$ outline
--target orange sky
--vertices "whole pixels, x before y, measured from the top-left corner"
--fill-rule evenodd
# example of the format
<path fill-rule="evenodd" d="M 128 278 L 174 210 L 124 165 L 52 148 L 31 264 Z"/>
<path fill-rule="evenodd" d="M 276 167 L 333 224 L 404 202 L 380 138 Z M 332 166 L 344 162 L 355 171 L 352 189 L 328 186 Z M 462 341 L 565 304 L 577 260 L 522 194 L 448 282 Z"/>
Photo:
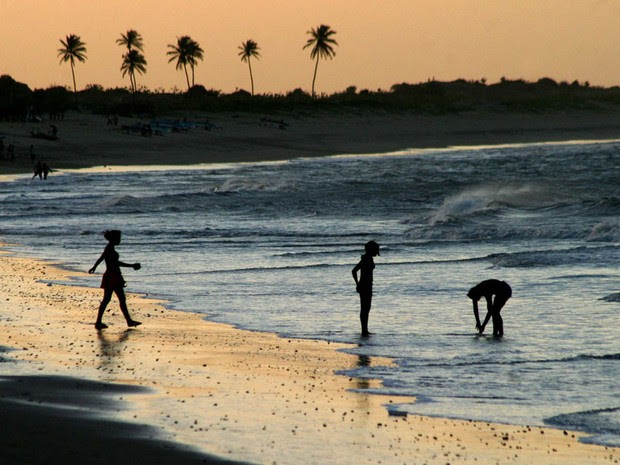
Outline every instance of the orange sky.
<path fill-rule="evenodd" d="M 429 77 L 441 80 L 486 78 L 491 83 L 503 77 L 533 80 L 547 76 L 559 80 L 577 80 L 605 86 L 620 85 L 620 0 L 177 0 L 0 0 L 0 74 L 7 74 L 33 88 L 71 84 L 70 67 L 58 64 L 57 51 L 60 39 L 71 33 L 79 35 L 87 45 L 88 61 L 76 67 L 78 89 L 95 82 L 106 87 L 129 86 L 119 71 L 123 51 L 114 41 L 129 28 L 137 29 L 144 37 L 147 74 L 138 78 L 138 83 L 153 89 L 186 88 L 184 75 L 167 62 L 166 45 L 175 42 L 178 35 L 189 35 L 205 49 L 205 59 L 196 69 L 196 83 L 226 92 L 250 87 L 247 66 L 237 55 L 240 43 L 251 38 L 261 47 L 262 58 L 253 64 L 256 92 L 284 92 L 300 87 L 310 91 L 313 69 L 308 50 L 302 50 L 310 27 L 326 24 L 336 31 L 337 48 L 335 60 L 320 61 L 316 91 L 330 93 L 354 85 L 361 89 L 388 89 L 393 83 L 426 81 Z"/>

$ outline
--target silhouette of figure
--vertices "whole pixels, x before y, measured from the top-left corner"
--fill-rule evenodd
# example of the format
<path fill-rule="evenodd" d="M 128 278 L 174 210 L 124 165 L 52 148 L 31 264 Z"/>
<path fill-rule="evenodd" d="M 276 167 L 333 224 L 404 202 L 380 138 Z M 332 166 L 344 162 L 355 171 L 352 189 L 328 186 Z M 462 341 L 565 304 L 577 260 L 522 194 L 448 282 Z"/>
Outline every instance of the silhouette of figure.
<path fill-rule="evenodd" d="M 373 257 L 380 255 L 379 244 L 371 240 L 365 244 L 365 254 L 362 255 L 358 264 L 352 269 L 352 273 L 356 286 L 356 290 L 360 296 L 360 316 L 362 336 L 368 336 L 371 334 L 368 330 L 368 324 L 369 314 L 371 307 L 372 299 L 373 271 L 375 267 Z M 360 275 L 359 280 L 357 274 L 360 270 Z"/>
<path fill-rule="evenodd" d="M 476 329 L 482 334 L 490 318 L 492 318 L 493 326 L 493 336 L 500 337 L 504 335 L 503 326 L 503 321 L 500 312 L 503 307 L 512 294 L 511 287 L 504 281 L 500 281 L 495 279 L 491 279 L 482 282 L 470 289 L 467 295 L 473 301 L 473 310 L 476 321 Z M 480 322 L 478 310 L 478 301 L 484 296 L 487 302 L 487 313 L 483 322 Z"/>
<path fill-rule="evenodd" d="M 34 173 L 32 179 L 33 179 L 38 176 L 39 176 L 40 179 L 43 179 L 43 169 L 42 162 L 39 160 L 35 166 L 34 171 Z"/>
<path fill-rule="evenodd" d="M 47 180 L 48 174 L 52 171 L 50 167 L 45 163 L 42 163 L 41 167 L 43 175 L 43 179 L 46 180 Z"/>
<path fill-rule="evenodd" d="M 102 321 L 103 314 L 107 306 L 111 299 L 113 291 L 116 294 L 119 301 L 120 308 L 126 320 L 128 327 L 135 327 L 142 323 L 131 319 L 127 308 L 124 290 L 125 283 L 119 267 L 130 267 L 138 271 L 141 267 L 140 263 L 129 264 L 119 261 L 119 255 L 114 248 L 121 243 L 121 231 L 115 230 L 109 230 L 104 233 L 104 237 L 109 241 L 100 257 L 89 271 L 90 274 L 94 273 L 98 265 L 105 260 L 106 267 L 100 287 L 104 289 L 104 294 L 98 312 L 95 328 L 99 330 L 108 327 Z"/>

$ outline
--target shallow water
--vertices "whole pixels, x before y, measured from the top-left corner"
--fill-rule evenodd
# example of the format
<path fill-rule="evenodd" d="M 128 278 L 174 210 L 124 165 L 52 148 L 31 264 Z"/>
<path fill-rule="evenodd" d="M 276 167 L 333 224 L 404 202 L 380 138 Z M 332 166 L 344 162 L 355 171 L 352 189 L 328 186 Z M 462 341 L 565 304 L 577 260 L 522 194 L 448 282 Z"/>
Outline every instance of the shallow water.
<path fill-rule="evenodd" d="M 618 389 L 620 265 L 620 143 L 541 144 L 412 152 L 171 170 L 56 173 L 45 182 L 24 177 L 0 183 L 0 235 L 7 241 L 21 244 L 20 253 L 59 260 L 71 268 L 88 270 L 106 245 L 100 234 L 104 229 L 122 229 L 121 260 L 142 262 L 142 270 L 125 272 L 129 290 L 168 299 L 175 308 L 202 313 L 209 319 L 231 323 L 247 329 L 275 331 L 283 335 L 358 343 L 359 364 L 355 376 L 383 378 L 386 392 L 418 396 L 418 403 L 390 407 L 414 413 L 535 425 L 546 424 L 592 432 L 594 442 L 620 445 L 620 402 Z M 514 292 L 503 311 L 506 336 L 502 339 L 476 335 L 467 289 L 487 278 L 505 279 Z M 381 256 L 376 258 L 375 293 L 369 326 L 374 336 L 359 338 L 358 302 L 350 272 L 370 238 L 382 244 Z M 397 368 L 369 368 L 366 361 L 375 354 L 397 358 Z M 99 275 L 83 282 L 98 287 Z"/>

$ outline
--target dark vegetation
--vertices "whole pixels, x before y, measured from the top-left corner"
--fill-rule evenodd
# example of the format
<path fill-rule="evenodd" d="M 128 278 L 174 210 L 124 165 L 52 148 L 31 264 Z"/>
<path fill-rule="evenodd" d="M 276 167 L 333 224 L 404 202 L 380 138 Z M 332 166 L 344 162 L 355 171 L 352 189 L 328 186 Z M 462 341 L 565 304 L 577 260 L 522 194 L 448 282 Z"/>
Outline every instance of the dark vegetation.
<path fill-rule="evenodd" d="M 0 120 L 24 120 L 39 115 L 52 119 L 71 109 L 99 114 L 138 115 L 158 115 L 191 111 L 207 111 L 212 112 L 237 111 L 263 113 L 292 112 L 311 114 L 315 112 L 353 113 L 360 112 L 406 112 L 430 114 L 446 114 L 480 110 L 491 111 L 535 112 L 539 113 L 574 110 L 590 110 L 613 109 L 620 105 L 620 87 L 592 87 L 586 82 L 560 83 L 545 77 L 535 82 L 502 79 L 499 83 L 488 84 L 484 81 L 457 80 L 450 82 L 429 81 L 417 84 L 394 84 L 389 91 L 357 90 L 353 85 L 342 92 L 314 97 L 299 88 L 284 94 L 264 94 L 252 96 L 249 92 L 241 90 L 228 94 L 195 85 L 185 92 L 171 92 L 142 90 L 133 93 L 124 88 L 105 89 L 99 85 L 90 85 L 76 94 L 63 87 L 31 90 L 27 85 L 17 82 L 9 76 L 0 76 Z"/>

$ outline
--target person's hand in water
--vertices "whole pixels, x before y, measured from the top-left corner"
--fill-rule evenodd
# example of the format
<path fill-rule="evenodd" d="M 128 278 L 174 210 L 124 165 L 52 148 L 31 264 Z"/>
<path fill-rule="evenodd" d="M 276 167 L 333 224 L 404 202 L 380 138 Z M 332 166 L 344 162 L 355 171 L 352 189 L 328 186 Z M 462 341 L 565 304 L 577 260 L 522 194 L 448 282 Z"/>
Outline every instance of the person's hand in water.
<path fill-rule="evenodd" d="M 141 264 L 139 263 L 134 263 L 132 266 L 134 270 L 140 270 L 141 268 Z"/>

